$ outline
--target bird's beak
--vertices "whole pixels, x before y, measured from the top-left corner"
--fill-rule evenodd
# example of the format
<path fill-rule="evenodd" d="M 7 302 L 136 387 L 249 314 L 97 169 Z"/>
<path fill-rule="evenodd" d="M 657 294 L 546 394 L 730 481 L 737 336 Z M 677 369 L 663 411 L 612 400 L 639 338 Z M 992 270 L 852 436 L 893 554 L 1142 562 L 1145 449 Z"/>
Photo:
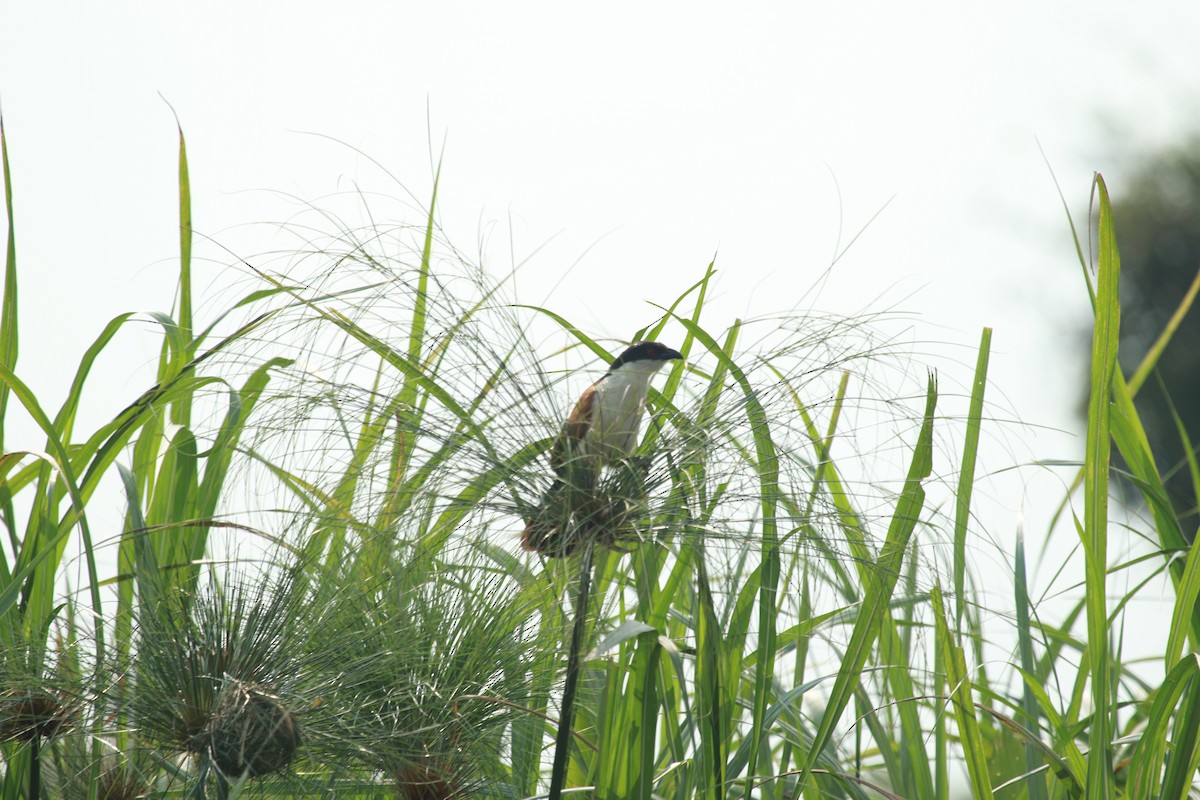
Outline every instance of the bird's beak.
<path fill-rule="evenodd" d="M 665 354 L 662 358 L 665 360 L 682 360 L 683 358 L 682 354 L 677 351 L 673 349 L 668 348 Z"/>

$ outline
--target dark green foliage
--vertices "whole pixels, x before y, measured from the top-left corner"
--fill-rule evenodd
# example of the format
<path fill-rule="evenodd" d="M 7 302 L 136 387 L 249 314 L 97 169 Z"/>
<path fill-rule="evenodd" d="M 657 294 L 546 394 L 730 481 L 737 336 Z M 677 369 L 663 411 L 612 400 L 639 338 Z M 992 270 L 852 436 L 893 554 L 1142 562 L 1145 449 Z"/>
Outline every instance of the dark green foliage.
<path fill-rule="evenodd" d="M 1189 457 L 1193 463 L 1200 438 L 1200 350 L 1193 344 L 1200 341 L 1200 316 L 1193 305 L 1200 286 L 1200 137 L 1149 155 L 1134 164 L 1130 175 L 1112 199 L 1116 237 L 1121 251 L 1121 290 L 1123 313 L 1119 350 L 1122 363 L 1132 367 L 1144 364 L 1154 368 L 1140 392 L 1141 380 L 1132 379 L 1137 408 L 1172 505 L 1184 523 L 1185 536 L 1192 539 L 1200 519 L 1197 509 L 1198 483 L 1194 468 L 1189 468 Z"/>

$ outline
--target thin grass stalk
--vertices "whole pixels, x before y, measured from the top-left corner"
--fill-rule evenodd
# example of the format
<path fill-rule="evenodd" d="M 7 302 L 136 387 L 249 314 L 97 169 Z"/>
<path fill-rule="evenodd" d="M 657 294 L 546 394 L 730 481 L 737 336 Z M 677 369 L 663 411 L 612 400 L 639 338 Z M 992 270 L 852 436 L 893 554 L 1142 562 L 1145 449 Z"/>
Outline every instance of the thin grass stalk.
<path fill-rule="evenodd" d="M 586 637 L 586 621 L 588 613 L 594 555 L 594 545 L 588 541 L 583 548 L 580 559 L 577 591 L 574 601 L 574 619 L 563 692 L 548 796 L 548 800 L 561 800 L 569 765 L 574 711 L 579 674 Z"/>

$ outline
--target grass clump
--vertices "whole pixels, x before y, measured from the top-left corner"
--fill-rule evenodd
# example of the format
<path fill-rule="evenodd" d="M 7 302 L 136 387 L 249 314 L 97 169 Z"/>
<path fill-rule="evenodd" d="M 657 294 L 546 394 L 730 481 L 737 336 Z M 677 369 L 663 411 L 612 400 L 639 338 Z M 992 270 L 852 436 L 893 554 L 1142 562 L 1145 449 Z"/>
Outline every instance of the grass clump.
<path fill-rule="evenodd" d="M 300 728 L 295 711 L 299 690 L 309 671 L 303 659 L 307 597 L 293 570 L 277 578 L 243 575 L 205 586 L 194 595 L 168 594 L 161 606 L 141 609 L 135 658 L 128 675 L 132 684 L 130 722 L 141 743 L 159 749 L 167 759 L 180 754 L 194 761 L 201 782 L 210 772 L 222 780 L 256 777 L 286 768 L 293 759 L 300 743 Z"/>

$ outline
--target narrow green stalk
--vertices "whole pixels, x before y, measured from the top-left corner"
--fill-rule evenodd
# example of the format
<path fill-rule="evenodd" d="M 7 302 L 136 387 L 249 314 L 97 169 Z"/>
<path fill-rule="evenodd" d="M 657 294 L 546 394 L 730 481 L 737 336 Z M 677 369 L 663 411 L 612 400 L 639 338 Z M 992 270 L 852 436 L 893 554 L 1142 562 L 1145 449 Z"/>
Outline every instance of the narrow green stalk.
<path fill-rule="evenodd" d="M 565 679 L 548 799 L 561 800 L 569 763 L 574 706 L 586 631 L 586 622 L 591 584 L 594 547 L 590 542 L 585 544 L 581 555 L 578 582 L 574 608 L 574 621 Z"/>
<path fill-rule="evenodd" d="M 38 800 L 41 796 L 41 772 L 40 768 L 41 758 L 40 735 L 35 734 L 30 741 L 29 750 L 29 768 L 28 779 L 29 797 L 33 800 Z"/>

